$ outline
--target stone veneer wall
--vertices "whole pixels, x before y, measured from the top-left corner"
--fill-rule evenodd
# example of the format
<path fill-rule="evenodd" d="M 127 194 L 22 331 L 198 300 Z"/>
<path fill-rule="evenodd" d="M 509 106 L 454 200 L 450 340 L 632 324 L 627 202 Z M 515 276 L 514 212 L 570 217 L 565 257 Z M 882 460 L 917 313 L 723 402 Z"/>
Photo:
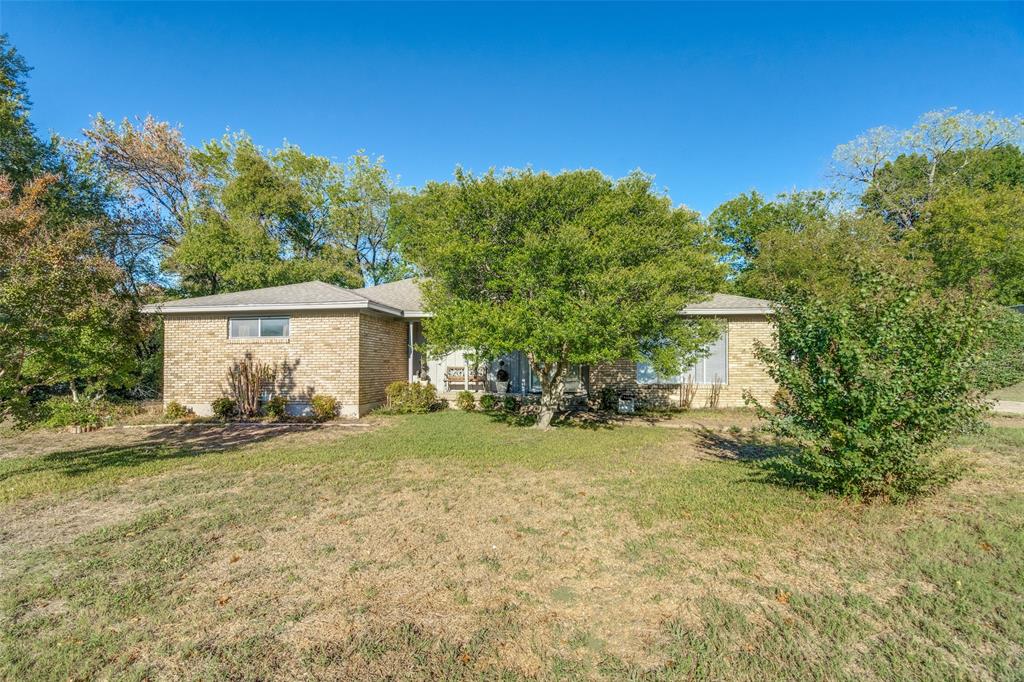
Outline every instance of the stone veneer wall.
<path fill-rule="evenodd" d="M 201 414 L 211 414 L 210 402 L 227 393 L 227 372 L 231 365 L 249 353 L 255 358 L 276 367 L 274 392 L 287 398 L 292 409 L 303 408 L 314 394 L 329 394 L 338 400 L 341 414 L 358 417 L 384 401 L 384 387 L 392 381 L 406 379 L 406 322 L 352 311 L 304 312 L 284 313 L 290 317 L 289 339 L 228 339 L 228 314 L 166 314 L 164 322 L 164 402 L 177 401 Z"/>
<path fill-rule="evenodd" d="M 770 400 L 777 387 L 754 355 L 754 345 L 757 340 L 765 344 L 772 344 L 772 325 L 766 316 L 737 316 L 722 317 L 728 324 L 728 383 L 723 385 L 719 399 L 719 407 L 744 407 L 743 391 L 748 390 L 761 402 Z M 680 394 L 679 385 L 637 385 L 635 363 L 628 360 L 621 360 L 614 363 L 595 366 L 590 368 L 590 387 L 592 395 L 597 397 L 605 386 L 612 386 L 619 390 L 635 392 L 641 400 L 654 405 L 678 405 Z M 693 402 L 693 407 L 706 407 L 710 391 L 709 386 L 699 386 Z"/>

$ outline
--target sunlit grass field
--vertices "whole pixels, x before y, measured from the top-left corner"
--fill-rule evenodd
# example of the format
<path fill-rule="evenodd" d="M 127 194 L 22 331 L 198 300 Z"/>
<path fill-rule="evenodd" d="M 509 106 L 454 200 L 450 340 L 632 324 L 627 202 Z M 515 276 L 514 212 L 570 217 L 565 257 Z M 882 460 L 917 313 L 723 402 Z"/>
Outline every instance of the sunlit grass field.
<path fill-rule="evenodd" d="M 717 421 L 713 430 L 628 426 L 561 427 L 545 433 L 510 425 L 487 416 L 453 412 L 379 420 L 368 432 L 338 427 L 287 430 L 166 427 L 73 435 L 10 435 L 0 449 L 0 679 L 368 679 L 391 678 L 502 679 L 1020 679 L 1024 656 L 1024 428 L 1001 425 L 957 446 L 971 467 L 963 480 L 935 496 L 904 507 L 865 505 L 787 489 L 767 481 L 759 464 L 772 445 L 755 434 L 734 434 Z"/>

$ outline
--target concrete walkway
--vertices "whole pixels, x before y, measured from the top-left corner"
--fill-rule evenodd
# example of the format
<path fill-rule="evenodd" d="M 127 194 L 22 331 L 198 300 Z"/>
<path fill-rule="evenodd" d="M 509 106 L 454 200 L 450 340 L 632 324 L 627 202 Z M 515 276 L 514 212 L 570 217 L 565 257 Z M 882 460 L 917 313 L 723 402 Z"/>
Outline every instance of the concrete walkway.
<path fill-rule="evenodd" d="M 1024 402 L 999 400 L 995 404 L 992 412 L 1004 414 L 1024 414 Z"/>

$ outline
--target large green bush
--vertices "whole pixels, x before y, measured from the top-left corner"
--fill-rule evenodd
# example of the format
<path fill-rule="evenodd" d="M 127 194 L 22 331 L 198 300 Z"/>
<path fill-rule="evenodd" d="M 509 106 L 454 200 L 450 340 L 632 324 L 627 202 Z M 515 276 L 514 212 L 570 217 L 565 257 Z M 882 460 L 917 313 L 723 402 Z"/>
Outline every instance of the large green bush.
<path fill-rule="evenodd" d="M 976 382 L 980 389 L 986 393 L 1013 385 L 1024 381 L 1024 315 L 1007 308 L 1001 307 L 993 311 L 985 343 L 985 351 L 976 368 Z"/>
<path fill-rule="evenodd" d="M 63 428 L 71 426 L 90 427 L 98 427 L 102 421 L 100 406 L 88 400 L 75 401 L 68 397 L 59 396 L 50 398 L 43 402 L 39 411 L 42 425 L 53 428 Z"/>
<path fill-rule="evenodd" d="M 974 379 L 974 368 L 982 353 L 987 330 L 985 309 L 969 296 L 951 291 L 933 295 L 904 279 L 878 272 L 860 272 L 849 295 L 815 299 L 805 294 L 788 294 L 775 318 L 777 347 L 760 347 L 757 352 L 779 387 L 771 410 L 748 397 L 773 432 L 793 442 L 791 453 L 769 461 L 770 469 L 788 482 L 820 490 L 864 498 L 875 497 L 902 500 L 930 490 L 957 477 L 957 463 L 940 455 L 950 437 L 978 428 L 985 404 Z"/>
<path fill-rule="evenodd" d="M 430 383 L 410 383 L 402 381 L 395 381 L 386 388 L 386 407 L 388 411 L 396 413 L 425 413 L 436 409 L 438 402 L 436 388 Z"/>

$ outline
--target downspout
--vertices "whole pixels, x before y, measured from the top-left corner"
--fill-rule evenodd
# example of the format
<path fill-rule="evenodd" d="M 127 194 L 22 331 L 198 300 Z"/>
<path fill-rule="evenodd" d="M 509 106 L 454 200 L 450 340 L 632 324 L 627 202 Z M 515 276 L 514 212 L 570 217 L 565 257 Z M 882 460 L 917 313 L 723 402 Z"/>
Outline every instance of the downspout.
<path fill-rule="evenodd" d="M 408 341 L 408 382 L 412 384 L 413 378 L 414 348 L 414 322 L 409 322 L 408 327 L 409 332 Z"/>

